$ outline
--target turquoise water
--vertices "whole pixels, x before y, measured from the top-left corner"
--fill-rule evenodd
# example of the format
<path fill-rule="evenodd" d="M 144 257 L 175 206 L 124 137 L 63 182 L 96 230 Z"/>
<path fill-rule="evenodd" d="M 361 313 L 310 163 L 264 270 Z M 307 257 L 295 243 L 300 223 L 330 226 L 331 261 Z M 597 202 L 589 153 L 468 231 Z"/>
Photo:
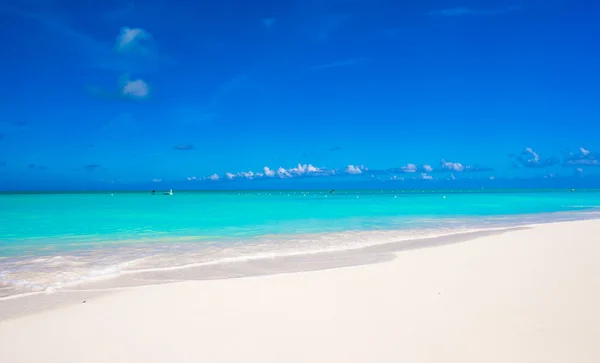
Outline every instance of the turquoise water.
<path fill-rule="evenodd" d="M 0 194 L 0 282 L 6 291 L 36 291 L 94 278 L 118 275 L 123 272 L 156 268 L 172 268 L 201 263 L 226 263 L 233 260 L 356 248 L 366 245 L 485 229 L 564 219 L 590 218 L 600 204 L 600 191 L 533 191 L 523 192 L 441 191 L 431 192 L 399 190 L 395 191 L 337 191 L 331 194 L 327 191 L 195 192 L 175 192 L 174 196 L 152 195 L 145 193 L 43 194 Z"/>

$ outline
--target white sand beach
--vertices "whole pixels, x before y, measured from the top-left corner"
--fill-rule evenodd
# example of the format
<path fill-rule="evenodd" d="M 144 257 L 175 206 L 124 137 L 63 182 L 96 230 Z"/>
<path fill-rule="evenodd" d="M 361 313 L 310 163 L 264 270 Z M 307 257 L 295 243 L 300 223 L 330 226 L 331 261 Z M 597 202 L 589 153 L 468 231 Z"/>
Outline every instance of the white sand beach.
<path fill-rule="evenodd" d="M 0 322 L 0 362 L 12 363 L 25 362 L 145 362 L 413 362 L 487 362 L 537 362 L 600 363 L 600 220 L 548 224 L 474 239 L 466 242 L 400 252 L 395 259 L 386 262 L 326 270 L 220 280 L 194 281 L 129 288 L 99 297 L 90 297 L 83 302 Z"/>

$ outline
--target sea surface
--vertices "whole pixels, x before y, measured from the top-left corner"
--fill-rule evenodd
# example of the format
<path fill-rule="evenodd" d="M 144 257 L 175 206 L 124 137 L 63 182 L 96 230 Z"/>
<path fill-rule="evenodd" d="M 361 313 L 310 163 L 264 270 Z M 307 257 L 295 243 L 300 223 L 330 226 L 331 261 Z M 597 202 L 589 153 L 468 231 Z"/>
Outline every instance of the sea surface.
<path fill-rule="evenodd" d="M 197 266 L 221 266 L 229 263 L 355 249 L 382 244 L 557 221 L 600 218 L 600 190 L 525 190 L 442 190 L 432 191 L 410 190 L 362 190 L 357 191 L 277 191 L 175 192 L 173 196 L 143 192 L 67 193 L 61 194 L 0 194 L 0 299 L 35 293 L 52 292 L 89 281 L 108 279 L 137 272 L 182 269 Z"/>

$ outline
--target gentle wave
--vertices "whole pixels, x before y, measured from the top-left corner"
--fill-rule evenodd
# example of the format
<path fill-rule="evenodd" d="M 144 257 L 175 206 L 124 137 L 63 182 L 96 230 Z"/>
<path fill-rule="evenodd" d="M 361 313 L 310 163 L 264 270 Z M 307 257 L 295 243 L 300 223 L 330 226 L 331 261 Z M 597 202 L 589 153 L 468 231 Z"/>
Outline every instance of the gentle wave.
<path fill-rule="evenodd" d="M 108 244 L 100 247 L 78 250 L 68 254 L 64 251 L 54 255 L 0 258 L 0 300 L 38 293 L 51 293 L 61 289 L 88 282 L 147 272 L 170 271 L 205 266 L 224 265 L 232 263 L 360 249 L 372 246 L 468 233 L 499 230 L 518 226 L 560 221 L 599 218 L 599 212 L 589 211 L 578 213 L 555 213 L 520 216 L 497 216 L 485 218 L 440 219 L 420 220 L 416 226 L 398 230 L 365 231 L 361 230 L 329 233 L 263 235 L 259 237 L 225 241 L 215 240 L 195 241 L 193 236 L 179 239 L 165 240 L 155 243 L 131 243 L 115 245 Z"/>

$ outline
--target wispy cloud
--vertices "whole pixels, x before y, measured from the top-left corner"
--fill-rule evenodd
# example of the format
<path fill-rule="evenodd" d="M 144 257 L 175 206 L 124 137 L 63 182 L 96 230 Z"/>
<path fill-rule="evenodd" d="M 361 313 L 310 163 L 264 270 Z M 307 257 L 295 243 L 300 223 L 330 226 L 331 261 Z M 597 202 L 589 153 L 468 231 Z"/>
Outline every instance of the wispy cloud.
<path fill-rule="evenodd" d="M 347 67 L 359 65 L 365 62 L 367 60 L 363 58 L 351 58 L 346 60 L 314 66 L 309 69 L 312 71 L 326 69 L 330 68 Z"/>
<path fill-rule="evenodd" d="M 194 146 L 190 144 L 180 144 L 173 147 L 176 150 L 183 151 L 187 151 L 194 150 Z"/>
<path fill-rule="evenodd" d="M 334 152 L 342 150 L 342 148 L 338 146 L 334 147 L 331 148 L 327 150 L 330 152 Z"/>
<path fill-rule="evenodd" d="M 153 184 L 154 183 L 158 183 L 162 182 L 162 179 L 154 178 L 156 179 L 152 179 Z"/>
<path fill-rule="evenodd" d="M 411 173 L 418 172 L 416 171 L 420 168 L 416 165 L 411 163 L 407 164 L 407 165 L 400 167 L 400 170 L 407 173 Z"/>
<path fill-rule="evenodd" d="M 557 157 L 543 158 L 536 152 L 532 148 L 528 147 L 522 151 L 520 155 L 514 156 L 515 159 L 514 166 L 522 166 L 526 168 L 545 168 L 553 166 L 560 164 L 560 161 Z"/>
<path fill-rule="evenodd" d="M 439 169 L 427 164 L 419 165 L 413 163 L 409 163 L 403 166 L 395 168 L 391 168 L 383 170 L 368 170 L 372 173 L 381 175 L 396 174 L 428 173 L 451 172 L 484 172 L 493 171 L 493 168 L 474 165 L 465 165 L 461 163 L 441 160 Z"/>
<path fill-rule="evenodd" d="M 446 170 L 457 172 L 461 172 L 465 170 L 465 168 L 463 164 L 454 162 L 448 162 L 444 160 L 442 160 L 441 163 L 441 167 Z"/>
<path fill-rule="evenodd" d="M 522 10 L 522 7 L 518 5 L 509 6 L 490 8 L 484 9 L 480 8 L 460 7 L 448 8 L 440 10 L 433 11 L 428 14 L 434 16 L 445 16 L 449 17 L 458 16 L 484 16 L 499 15 L 517 11 Z"/>
<path fill-rule="evenodd" d="M 43 1 L 29 6 L 22 5 L 16 6 L 0 5 L 0 12 L 4 12 L 35 23 L 43 28 L 48 34 L 53 35 L 63 40 L 73 58 L 65 56 L 65 62 L 72 61 L 77 64 L 85 67 L 122 72 L 146 72 L 155 71 L 162 66 L 173 62 L 163 57 L 158 55 L 156 44 L 151 34 L 143 29 L 137 28 L 123 27 L 116 38 L 116 45 L 114 40 L 109 38 L 105 39 L 97 38 L 74 26 L 66 21 L 68 17 L 63 14 L 59 14 L 49 8 L 47 2 Z M 25 23 L 28 28 L 31 23 Z"/>
<path fill-rule="evenodd" d="M 116 50 L 123 53 L 135 53 L 148 56 L 154 54 L 153 38 L 151 34 L 144 29 L 138 28 L 122 27 L 120 33 L 116 39 Z"/>
<path fill-rule="evenodd" d="M 594 166 L 592 167 L 600 166 L 600 161 L 598 155 L 583 147 L 580 147 L 576 153 L 569 153 L 569 155 L 564 161 L 563 165 L 568 166 Z"/>

